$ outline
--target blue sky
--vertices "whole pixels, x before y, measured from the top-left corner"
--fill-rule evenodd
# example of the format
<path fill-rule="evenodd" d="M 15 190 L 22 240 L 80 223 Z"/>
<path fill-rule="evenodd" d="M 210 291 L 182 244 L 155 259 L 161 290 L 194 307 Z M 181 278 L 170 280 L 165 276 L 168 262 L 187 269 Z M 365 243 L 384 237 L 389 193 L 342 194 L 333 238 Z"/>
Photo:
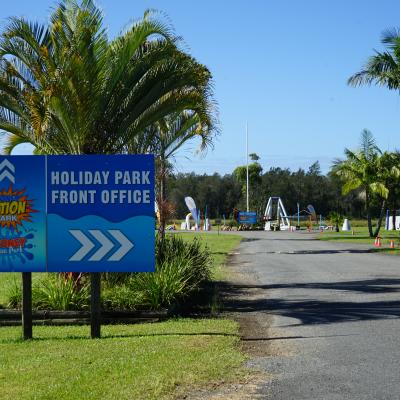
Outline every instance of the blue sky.
<path fill-rule="evenodd" d="M 315 0 L 295 1 L 241 1 L 135 0 L 98 0 L 97 4 L 104 10 L 106 23 L 111 37 L 115 35 L 132 20 L 139 18 L 148 7 L 164 11 L 169 17 L 178 35 L 183 37 L 186 49 L 201 62 L 208 66 L 214 77 L 216 99 L 219 105 L 221 134 L 215 142 L 215 148 L 202 157 L 192 155 L 196 144 L 182 150 L 176 157 L 176 170 L 180 172 L 214 173 L 230 173 L 236 166 L 245 163 L 245 123 L 249 124 L 249 152 L 256 152 L 265 170 L 271 167 L 306 168 L 318 159 L 324 172 L 328 170 L 333 158 L 342 156 L 344 147 L 357 147 L 360 131 L 365 128 L 372 130 L 382 150 L 400 148 L 400 102 L 399 93 L 376 87 L 350 88 L 346 83 L 348 77 L 359 70 L 374 49 L 381 50 L 380 37 L 384 29 L 400 26 L 400 2 L 392 0 L 370 1 L 355 0 L 351 1 L 337 0 L 331 2 Z M 53 1 L 45 0 L 19 0 L 14 2 L 4 2 L 0 10 L 0 20 L 3 25 L 9 15 L 20 15 L 43 22 L 47 21 Z"/>

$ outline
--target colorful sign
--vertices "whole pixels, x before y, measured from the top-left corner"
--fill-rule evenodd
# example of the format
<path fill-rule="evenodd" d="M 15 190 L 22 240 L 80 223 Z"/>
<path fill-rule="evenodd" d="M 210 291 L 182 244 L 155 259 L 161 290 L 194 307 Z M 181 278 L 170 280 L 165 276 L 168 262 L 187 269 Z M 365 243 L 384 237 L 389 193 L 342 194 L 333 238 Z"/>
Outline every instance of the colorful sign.
<path fill-rule="evenodd" d="M 21 271 L 44 272 L 46 268 L 46 212 L 45 184 L 44 180 L 45 172 L 45 165 L 42 157 L 26 156 L 0 157 L 0 271 L 10 272 Z"/>
<path fill-rule="evenodd" d="M 256 224 L 257 222 L 257 216 L 256 212 L 248 212 L 240 211 L 238 214 L 238 223 L 241 224 Z"/>
<path fill-rule="evenodd" d="M 150 155 L 98 155 L 66 156 L 20 156 L 0 157 L 0 232 L 0 271 L 97 272 L 143 272 L 154 271 L 154 227 L 154 157 Z"/>

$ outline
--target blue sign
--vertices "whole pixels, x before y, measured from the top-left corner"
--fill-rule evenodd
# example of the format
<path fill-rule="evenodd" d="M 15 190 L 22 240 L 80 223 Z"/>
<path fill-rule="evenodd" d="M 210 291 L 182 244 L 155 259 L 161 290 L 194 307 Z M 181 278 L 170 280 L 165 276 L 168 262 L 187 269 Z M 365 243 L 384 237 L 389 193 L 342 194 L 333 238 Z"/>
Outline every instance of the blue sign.
<path fill-rule="evenodd" d="M 45 193 L 45 166 L 43 157 L 24 156 L 0 157 L 0 271 L 7 272 L 25 271 L 42 272 L 46 271 L 46 219 L 45 206 L 46 202 Z"/>
<path fill-rule="evenodd" d="M 257 216 L 256 212 L 245 212 L 241 211 L 238 215 L 238 223 L 241 224 L 256 224 L 257 222 Z"/>
<path fill-rule="evenodd" d="M 30 176 L 26 181 L 26 187 L 30 189 L 35 197 L 33 208 L 37 207 L 42 213 L 42 225 L 37 225 L 40 221 L 33 212 L 30 221 L 22 223 L 24 227 L 37 229 L 45 239 L 35 242 L 38 256 L 31 254 L 31 260 L 22 265 L 15 262 L 13 271 L 26 271 L 41 270 L 51 272 L 147 272 L 154 271 L 154 247 L 155 243 L 154 230 L 154 157 L 150 155 L 88 155 L 80 156 L 64 155 L 62 156 L 17 156 L 0 158 L 15 165 L 19 159 L 26 158 L 25 173 Z M 43 221 L 47 214 L 47 230 Z M 32 267 L 40 264 L 41 269 Z M 31 168 L 35 164 L 39 166 L 35 169 Z M 2 225 L 1 233 L 8 231 L 4 230 Z M 0 271 L 8 270 L 0 267 Z"/>

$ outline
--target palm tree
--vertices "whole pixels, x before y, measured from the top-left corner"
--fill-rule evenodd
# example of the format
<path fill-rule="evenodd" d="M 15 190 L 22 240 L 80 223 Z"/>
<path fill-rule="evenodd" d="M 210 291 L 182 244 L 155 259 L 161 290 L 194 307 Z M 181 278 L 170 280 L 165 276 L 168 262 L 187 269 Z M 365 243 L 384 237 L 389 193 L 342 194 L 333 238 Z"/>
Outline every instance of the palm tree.
<path fill-rule="evenodd" d="M 201 114 L 190 111 L 186 111 L 171 114 L 156 123 L 152 127 L 153 132 L 150 136 L 154 139 L 148 150 L 156 155 L 157 183 L 157 201 L 160 213 L 160 238 L 163 239 L 164 235 L 167 213 L 166 211 L 169 207 L 167 200 L 166 185 L 166 180 L 171 169 L 171 160 L 179 149 L 187 142 L 197 138 L 200 140 L 199 152 L 203 151 L 212 144 L 215 122 L 213 118 L 213 112 L 214 106 L 208 97 L 204 97 L 204 102 L 203 106 L 204 110 L 210 110 Z"/>
<path fill-rule="evenodd" d="M 382 175 L 382 163 L 380 162 L 381 152 L 377 146 L 371 132 L 365 129 L 361 134 L 361 139 L 360 148 L 356 151 L 345 149 L 346 160 L 335 160 L 332 169 L 334 174 L 340 177 L 343 182 L 343 194 L 346 194 L 353 190 L 361 190 L 365 197 L 365 207 L 367 215 L 369 233 L 370 237 L 374 237 L 379 233 L 380 225 L 379 221 L 376 229 L 373 233 L 370 207 L 372 195 L 378 195 L 383 199 L 382 206 L 384 210 L 385 203 L 384 199 L 388 197 L 388 190 L 384 183 L 384 178 Z"/>
<path fill-rule="evenodd" d="M 352 86 L 360 86 L 364 84 L 370 85 L 374 83 L 378 85 L 387 87 L 390 90 L 398 90 L 400 87 L 400 31 L 396 29 L 391 29 L 383 32 L 381 41 L 388 50 L 381 52 L 376 51 L 376 54 L 370 57 L 361 71 L 355 74 L 348 79 L 348 84 Z"/>
<path fill-rule="evenodd" d="M 391 206 L 392 212 L 392 229 L 395 230 L 396 229 L 396 225 L 395 221 L 396 217 L 396 207 L 398 203 L 399 192 L 400 162 L 400 152 L 384 152 L 380 159 L 380 168 L 384 184 L 388 188 L 388 193 L 387 202 L 390 210 Z M 381 216 L 383 219 L 384 210 L 383 208 L 381 211 Z"/>
<path fill-rule="evenodd" d="M 328 215 L 327 217 L 331 224 L 335 226 L 335 231 L 338 232 L 339 232 L 339 226 L 343 221 L 343 217 L 342 215 L 334 211 L 329 214 Z"/>
<path fill-rule="evenodd" d="M 154 13 L 146 12 L 143 18 L 110 43 L 103 25 L 103 15 L 91 0 L 84 0 L 79 4 L 74 0 L 66 0 L 60 2 L 52 14 L 49 26 L 34 24 L 20 18 L 12 18 L 0 38 L 0 129 L 10 135 L 4 149 L 7 154 L 19 143 L 31 143 L 39 154 L 107 154 L 128 152 L 136 141 L 149 143 L 153 140 L 148 135 L 151 126 L 171 114 L 189 110 L 200 115 L 210 112 L 204 106 L 204 98 L 212 98 L 211 75 L 207 68 L 180 50 L 177 45 L 178 39 L 169 26 L 154 18 Z"/>

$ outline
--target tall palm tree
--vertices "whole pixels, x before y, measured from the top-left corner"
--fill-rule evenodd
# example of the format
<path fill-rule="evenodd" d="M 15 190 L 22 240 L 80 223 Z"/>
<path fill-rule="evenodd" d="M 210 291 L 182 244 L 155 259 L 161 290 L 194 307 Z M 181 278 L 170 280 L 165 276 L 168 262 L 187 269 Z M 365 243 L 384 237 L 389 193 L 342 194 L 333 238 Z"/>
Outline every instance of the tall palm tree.
<path fill-rule="evenodd" d="M 374 194 L 380 196 L 383 200 L 382 205 L 383 209 L 385 204 L 384 199 L 387 198 L 389 192 L 384 183 L 380 159 L 382 153 L 376 144 L 371 132 L 365 129 L 361 134 L 360 148 L 356 151 L 352 151 L 346 148 L 345 151 L 346 160 L 335 160 L 332 169 L 333 173 L 340 177 L 343 182 L 343 194 L 346 194 L 353 190 L 361 190 L 365 197 L 365 206 L 368 223 L 368 229 L 370 237 L 375 237 L 379 232 L 380 225 L 378 221 L 377 229 L 373 233 L 370 205 L 371 207 L 371 199 Z"/>
<path fill-rule="evenodd" d="M 109 41 L 103 25 L 103 15 L 91 0 L 65 0 L 60 2 L 52 14 L 48 27 L 31 23 L 21 18 L 11 18 L 0 38 L 0 129 L 10 135 L 3 151 L 9 152 L 19 143 L 31 143 L 40 154 L 81 154 L 100 153 L 107 154 L 128 152 L 133 142 L 138 141 L 151 143 L 152 138 L 147 135 L 150 127 L 170 114 L 189 110 L 201 115 L 210 111 L 204 108 L 204 98 L 212 97 L 211 76 L 209 70 L 177 47 L 178 38 L 172 34 L 171 28 L 154 17 L 153 12 L 146 12 L 143 18 L 128 29 L 113 41 Z"/>
<path fill-rule="evenodd" d="M 400 180 L 400 156 L 399 152 L 384 152 L 380 158 L 379 162 L 382 178 L 385 186 L 388 190 L 387 202 L 390 210 L 391 207 L 392 211 L 392 229 L 395 230 L 396 226 L 395 219 L 396 221 L 396 209 L 398 204 Z M 381 215 L 382 219 L 384 214 L 385 209 L 382 209 Z"/>
<path fill-rule="evenodd" d="M 390 90 L 398 90 L 400 87 L 400 31 L 396 29 L 383 31 L 381 41 L 385 46 L 387 50 L 382 52 L 375 51 L 376 54 L 370 57 L 361 71 L 351 76 L 348 80 L 348 84 L 352 86 L 360 86 L 365 84 L 370 85 L 374 83 L 380 86 L 386 87 Z"/>
<path fill-rule="evenodd" d="M 164 235 L 166 220 L 167 197 L 166 190 L 166 180 L 171 168 L 171 160 L 179 149 L 190 140 L 197 139 L 201 140 L 197 151 L 201 152 L 211 145 L 215 130 L 215 121 L 213 117 L 214 104 L 205 96 L 204 110 L 210 110 L 201 114 L 191 111 L 185 111 L 177 113 L 173 113 L 162 119 L 152 126 L 153 131 L 151 135 L 153 139 L 148 150 L 156 155 L 157 179 L 157 198 L 160 214 L 160 238 L 162 239 Z"/>

